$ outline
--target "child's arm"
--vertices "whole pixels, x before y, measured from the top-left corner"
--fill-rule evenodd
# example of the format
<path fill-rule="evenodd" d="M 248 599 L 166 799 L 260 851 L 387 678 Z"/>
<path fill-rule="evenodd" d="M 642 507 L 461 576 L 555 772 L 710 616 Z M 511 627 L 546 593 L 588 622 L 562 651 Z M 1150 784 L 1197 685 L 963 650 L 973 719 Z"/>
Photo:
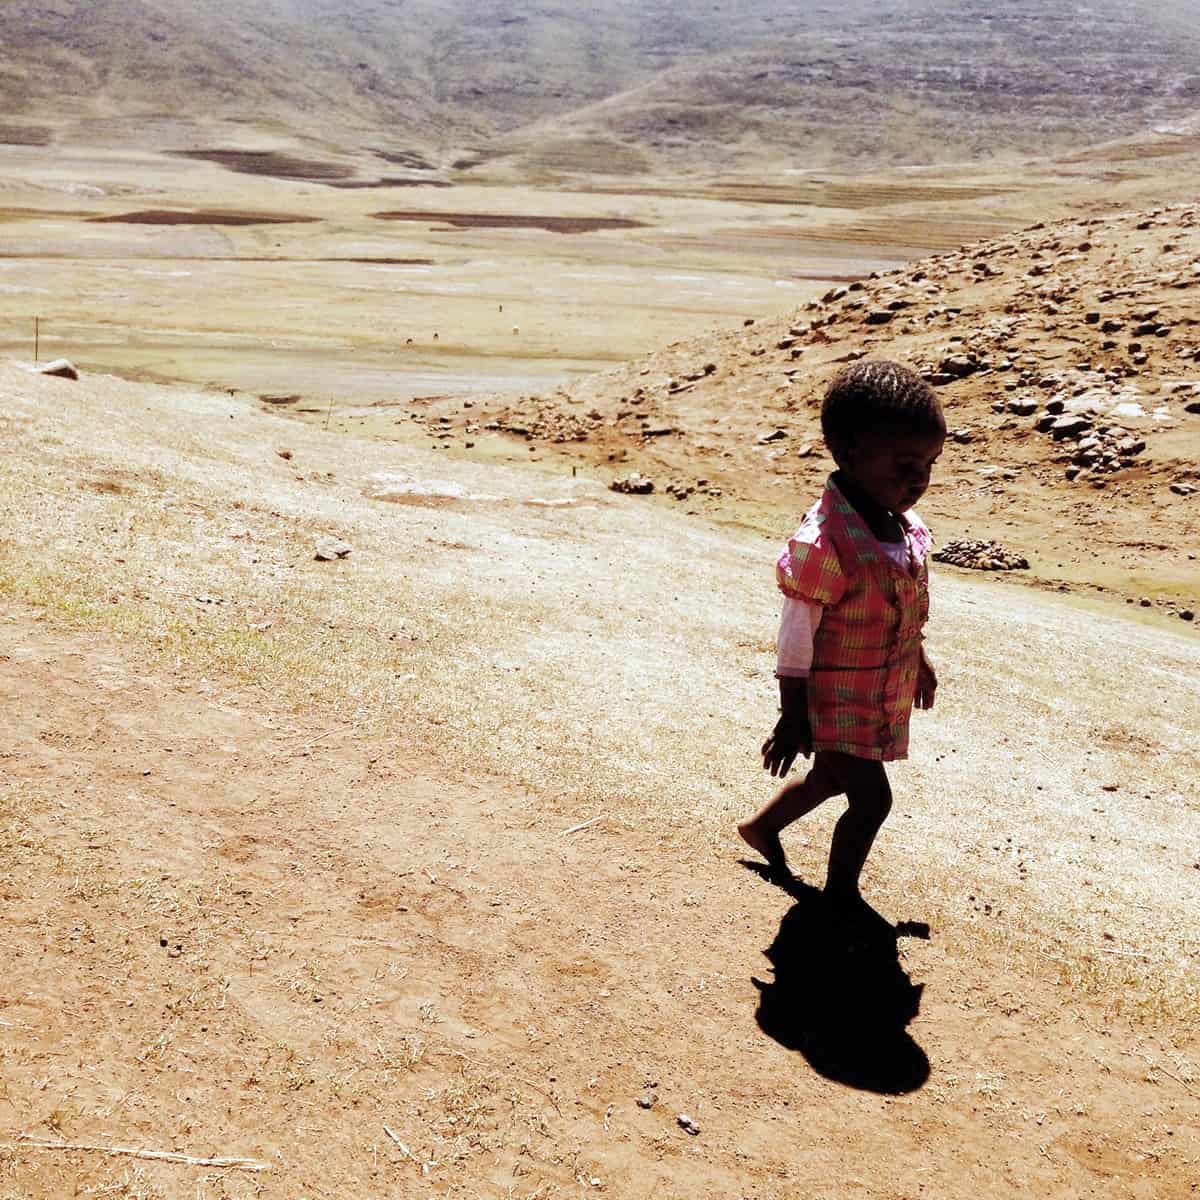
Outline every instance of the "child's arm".
<path fill-rule="evenodd" d="M 918 709 L 927 710 L 933 708 L 938 683 L 935 671 L 922 646 L 920 663 L 918 668 L 915 704 Z"/>
<path fill-rule="evenodd" d="M 806 757 L 812 752 L 812 737 L 808 709 L 807 678 L 812 662 L 814 637 L 822 618 L 822 607 L 789 596 L 784 601 L 777 647 L 777 675 L 780 687 L 781 714 L 773 732 L 762 748 L 764 768 L 780 779 L 788 773 L 798 753 Z"/>
<path fill-rule="evenodd" d="M 807 678 L 783 676 L 779 677 L 781 714 L 772 733 L 762 745 L 763 767 L 774 777 L 784 778 L 798 755 L 808 758 L 812 751 L 812 734 L 808 709 Z"/>

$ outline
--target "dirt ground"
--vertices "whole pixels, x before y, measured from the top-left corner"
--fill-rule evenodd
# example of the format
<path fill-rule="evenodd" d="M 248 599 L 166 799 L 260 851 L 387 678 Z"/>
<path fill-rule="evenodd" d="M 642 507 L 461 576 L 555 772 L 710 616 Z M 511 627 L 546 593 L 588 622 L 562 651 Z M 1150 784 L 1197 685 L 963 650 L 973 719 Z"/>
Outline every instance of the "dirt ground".
<path fill-rule="evenodd" d="M 28 612 L 10 610 L 4 626 L 7 946 L 0 1037 L 5 1049 L 0 1194 L 163 1196 L 863 1196 L 1193 1197 L 1198 1180 L 1197 1081 L 1160 1031 L 1107 1018 L 1102 1007 L 1073 1002 L 1031 965 L 998 961 L 938 923 L 930 935 L 847 946 L 808 886 L 789 897 L 738 865 L 732 845 L 720 861 L 600 828 L 565 837 L 562 819 L 501 780 L 426 774 L 396 744 L 362 743 L 219 684 L 197 687 L 189 675 L 151 670 L 121 641 L 57 634 Z M 159 1163 L 105 1154 L 113 1146 L 261 1163 L 262 1171 Z M 903 913 L 924 915 L 920 894 L 909 895 Z M 683 1112 L 701 1128 L 693 1138 L 676 1124 Z"/>
<path fill-rule="evenodd" d="M 1197 645 L 1185 633 L 1127 621 L 1124 608 L 939 577 L 931 639 L 943 665 L 943 695 L 896 780 L 901 800 L 870 867 L 869 894 L 886 921 L 868 937 L 834 924 L 814 893 L 834 811 L 819 813 L 788 840 L 801 881 L 788 895 L 742 863 L 731 822 L 770 791 L 753 752 L 772 716 L 770 540 L 662 511 L 648 532 L 642 505 L 593 485 L 305 427 L 237 399 L 87 377 L 73 384 L 0 367 L 0 405 L 9 452 L 0 475 L 0 639 L 5 719 L 0 857 L 6 914 L 0 1006 L 0 1197 L 695 1196 L 1188 1198 L 1200 1184 L 1196 907 Z M 354 546 L 346 560 L 313 562 L 313 538 L 334 533 Z M 135 1158 L 118 1150 L 185 1156 L 205 1162 Z"/>
<path fill-rule="evenodd" d="M 41 358 L 65 352 L 83 369 L 79 381 L 45 378 L 0 361 L 0 897 L 0 1198 L 619 1197 L 1182 1200 L 1200 1195 L 1199 638 L 1179 614 L 1198 597 L 1196 493 L 1196 415 L 1187 412 L 1198 343 L 1182 273 L 1200 256 L 1196 214 L 1074 230 L 1106 209 L 1187 199 L 1198 164 L 1189 138 L 1115 144 L 1069 161 L 873 178 L 698 179 L 556 190 L 473 184 L 419 193 L 429 222 L 377 220 L 415 195 L 264 177 L 146 152 L 20 145 L 0 149 L 0 350 L 28 361 L 31 314 L 43 316 Z M 1030 552 L 1033 587 L 938 569 L 929 639 L 943 685 L 894 780 L 898 800 L 865 879 L 880 922 L 865 933 L 835 922 L 817 897 L 835 804 L 787 835 L 798 883 L 785 892 L 745 862 L 732 825 L 771 793 L 755 752 L 775 717 L 773 556 L 825 472 L 813 408 L 824 372 L 884 345 L 936 372 L 948 354 L 972 351 L 981 365 L 945 391 L 955 430 L 926 509 L 938 536 L 994 536 Z M 1102 481 L 1065 479 L 1062 446 L 996 401 L 1128 385 L 1144 400 L 1142 458 Z M 614 495 L 609 481 L 636 468 L 655 475 L 654 497 Z M 906 288 L 921 300 L 879 327 L 862 320 Z M 1171 330 L 1129 342 L 1148 305 Z M 1092 309 L 1127 323 L 1104 351 Z M 1026 226 L 1066 215 L 1073 242 L 1041 250 L 1063 233 Z M 817 297 L 875 271 L 891 272 L 827 302 Z M 318 540 L 347 544 L 346 557 L 315 561 Z M 460 227 L 466 213 L 509 228 Z"/>

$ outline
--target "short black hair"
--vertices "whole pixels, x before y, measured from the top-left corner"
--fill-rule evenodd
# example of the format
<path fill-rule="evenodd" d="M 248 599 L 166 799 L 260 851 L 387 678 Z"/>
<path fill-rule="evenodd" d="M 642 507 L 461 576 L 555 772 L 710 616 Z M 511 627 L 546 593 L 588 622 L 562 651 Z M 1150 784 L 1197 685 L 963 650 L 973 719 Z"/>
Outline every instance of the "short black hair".
<path fill-rule="evenodd" d="M 824 399 L 821 415 L 822 434 L 831 452 L 844 445 L 851 435 L 881 427 L 916 433 L 945 434 L 946 425 L 940 402 L 931 386 L 910 368 L 896 362 L 861 360 L 843 369 L 830 383 Z"/>

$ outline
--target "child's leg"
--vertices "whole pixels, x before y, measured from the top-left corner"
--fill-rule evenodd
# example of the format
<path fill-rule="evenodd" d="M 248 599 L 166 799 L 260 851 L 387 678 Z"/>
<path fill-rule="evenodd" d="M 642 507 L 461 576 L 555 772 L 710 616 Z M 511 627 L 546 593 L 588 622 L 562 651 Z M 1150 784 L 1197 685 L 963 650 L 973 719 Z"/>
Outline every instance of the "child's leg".
<path fill-rule="evenodd" d="M 789 825 L 844 789 L 831 772 L 826 761 L 826 753 L 820 751 L 815 754 L 813 764 L 806 777 L 785 787 L 754 816 L 738 825 L 738 832 L 744 841 L 764 857 L 773 870 L 787 871 L 786 857 L 779 839 L 780 832 Z"/>
<path fill-rule="evenodd" d="M 848 801 L 848 809 L 837 822 L 832 838 L 825 891 L 830 896 L 839 899 L 856 899 L 859 894 L 859 878 L 875 837 L 891 809 L 892 796 L 883 764 L 873 760 L 857 758 L 843 754 L 829 754 L 828 773 L 838 781 L 838 791 L 844 791 Z"/>

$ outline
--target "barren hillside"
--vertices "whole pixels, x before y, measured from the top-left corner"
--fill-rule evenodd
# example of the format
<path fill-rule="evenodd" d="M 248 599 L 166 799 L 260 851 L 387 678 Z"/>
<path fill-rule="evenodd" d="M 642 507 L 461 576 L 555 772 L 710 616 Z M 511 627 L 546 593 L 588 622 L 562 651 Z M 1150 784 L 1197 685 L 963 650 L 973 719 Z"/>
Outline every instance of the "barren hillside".
<path fill-rule="evenodd" d="M 302 148 L 336 166 L 375 150 L 408 175 L 484 166 L 535 178 L 564 173 L 631 174 L 761 165 L 807 167 L 889 162 L 946 162 L 1075 147 L 1186 118 L 1200 106 L 1200 28 L 1188 8 L 1101 1 L 1084 9 L 926 0 L 897 9 L 871 0 L 829 7 L 813 3 L 725 4 L 631 3 L 529 5 L 511 0 L 354 0 L 271 0 L 237 13 L 214 0 L 49 0 L 11 0 L 1 8 L 0 141 L 222 150 Z"/>
<path fill-rule="evenodd" d="M 1197 641 L 1180 625 L 1145 627 L 1118 609 L 936 573 L 930 643 L 943 675 L 937 708 L 922 716 L 865 884 L 881 920 L 869 935 L 839 926 L 815 893 L 836 805 L 815 814 L 787 838 L 801 881 L 781 891 L 742 865 L 732 823 L 770 792 L 755 751 L 774 716 L 772 539 L 661 511 L 560 471 L 555 478 L 296 425 L 245 400 L 89 377 L 51 380 L 0 364 L 0 685 L 5 716 L 0 793 L 0 1061 L 0 1193 L 35 1200 L 90 1194 L 132 1200 L 346 1197 L 793 1199 L 819 1180 L 846 1200 L 912 1197 L 1181 1200 L 1195 1195 L 1197 1055 Z"/>
<path fill-rule="evenodd" d="M 952 436 L 923 510 L 941 539 L 997 539 L 1030 560 L 1032 577 L 1050 585 L 1107 589 L 1169 615 L 1195 612 L 1200 546 L 1200 324 L 1194 305 L 1200 290 L 1200 225 L 1195 204 L 1157 210 L 1067 221 L 964 247 L 881 276 L 837 286 L 796 314 L 714 333 L 552 394 L 476 401 L 467 410 L 450 396 L 430 403 L 422 417 L 433 439 L 452 446 L 469 433 L 492 430 L 550 450 L 610 479 L 639 471 L 655 483 L 654 500 L 783 532 L 831 467 L 819 437 L 819 405 L 824 386 L 840 365 L 863 356 L 894 357 L 917 365 L 938 388 L 946 406 Z"/>

